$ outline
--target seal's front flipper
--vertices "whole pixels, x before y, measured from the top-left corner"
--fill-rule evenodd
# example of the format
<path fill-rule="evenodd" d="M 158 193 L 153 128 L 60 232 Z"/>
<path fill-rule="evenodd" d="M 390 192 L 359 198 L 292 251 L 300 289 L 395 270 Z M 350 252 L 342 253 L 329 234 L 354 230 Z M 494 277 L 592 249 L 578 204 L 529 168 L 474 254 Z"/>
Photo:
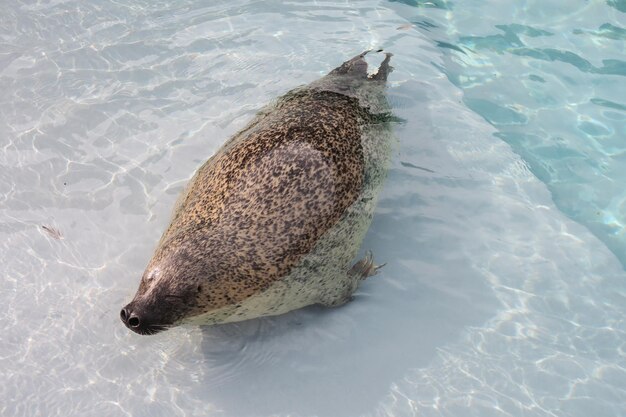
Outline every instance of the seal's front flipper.
<path fill-rule="evenodd" d="M 352 268 L 340 278 L 338 277 L 340 283 L 337 288 L 322 294 L 319 303 L 327 307 L 338 307 L 352 300 L 352 295 L 356 290 L 360 282 L 366 278 L 377 274 L 378 272 L 385 264 L 379 265 L 374 264 L 372 252 L 368 251 L 365 257 L 352 266 Z"/>
<path fill-rule="evenodd" d="M 380 269 L 387 264 L 375 265 L 374 263 L 372 251 L 368 251 L 365 257 L 357 262 L 350 270 L 348 274 L 356 278 L 363 279 L 376 275 Z"/>

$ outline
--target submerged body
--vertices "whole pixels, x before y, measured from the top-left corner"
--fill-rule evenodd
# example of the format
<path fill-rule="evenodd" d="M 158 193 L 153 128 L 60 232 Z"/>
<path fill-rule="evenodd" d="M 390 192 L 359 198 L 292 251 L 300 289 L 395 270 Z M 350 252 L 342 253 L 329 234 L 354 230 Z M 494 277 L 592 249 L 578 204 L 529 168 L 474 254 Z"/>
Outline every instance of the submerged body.
<path fill-rule="evenodd" d="M 135 298 L 121 311 L 121 318 L 128 327 L 141 334 L 151 334 L 168 327 L 184 323 L 217 324 L 282 313 L 312 304 L 335 306 L 347 301 L 362 279 L 376 271 L 370 256 L 351 265 L 370 223 L 379 189 L 385 176 L 391 142 L 388 110 L 384 96 L 385 81 L 390 70 L 388 53 L 376 75 L 368 77 L 363 53 L 347 62 L 316 82 L 288 93 L 259 113 L 247 127 L 233 137 L 199 169 L 179 199 L 171 221 L 145 271 Z"/>

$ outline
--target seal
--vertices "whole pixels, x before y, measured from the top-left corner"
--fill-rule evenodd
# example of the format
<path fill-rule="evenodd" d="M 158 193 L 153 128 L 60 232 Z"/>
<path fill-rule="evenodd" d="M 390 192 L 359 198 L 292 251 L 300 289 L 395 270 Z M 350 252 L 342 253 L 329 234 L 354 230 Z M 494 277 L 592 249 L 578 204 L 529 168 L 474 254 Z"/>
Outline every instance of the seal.
<path fill-rule="evenodd" d="M 160 240 L 132 301 L 121 310 L 121 319 L 128 328 L 139 334 L 152 334 L 179 324 L 218 324 L 283 313 L 312 304 L 339 306 L 350 300 L 361 280 L 376 273 L 381 266 L 374 265 L 371 253 L 352 265 L 372 218 L 378 194 L 386 175 L 392 140 L 390 111 L 385 96 L 386 79 L 392 68 L 389 64 L 392 55 L 387 52 L 375 75 L 367 75 L 366 51 L 344 63 L 317 81 L 290 91 L 259 112 L 247 126 L 231 138 L 197 171 L 176 203 L 171 222 Z"/>

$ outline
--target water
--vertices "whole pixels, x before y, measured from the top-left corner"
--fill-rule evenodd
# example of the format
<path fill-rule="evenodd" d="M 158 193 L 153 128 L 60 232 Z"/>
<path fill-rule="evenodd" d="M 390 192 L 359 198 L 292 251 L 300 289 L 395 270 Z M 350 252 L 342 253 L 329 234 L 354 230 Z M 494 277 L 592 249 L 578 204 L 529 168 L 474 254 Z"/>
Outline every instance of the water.
<path fill-rule="evenodd" d="M 78 2 L 70 1 L 4 3 L 0 20 L 0 235 L 1 271 L 0 408 L 1 416 L 350 416 L 365 415 L 475 416 L 621 416 L 626 414 L 626 272 L 623 139 L 626 132 L 625 59 L 626 4 L 622 1 L 532 1 L 264 2 Z M 398 143 L 388 181 L 364 246 L 388 263 L 383 272 L 363 285 L 352 303 L 335 311 L 313 307 L 281 316 L 214 328 L 180 328 L 148 338 L 131 334 L 118 319 L 119 308 L 134 294 L 139 277 L 167 221 L 176 196 L 195 169 L 267 102 L 293 87 L 310 82 L 359 50 L 381 46 L 395 53 L 389 95 L 396 114 L 407 121 L 396 128 Z"/>

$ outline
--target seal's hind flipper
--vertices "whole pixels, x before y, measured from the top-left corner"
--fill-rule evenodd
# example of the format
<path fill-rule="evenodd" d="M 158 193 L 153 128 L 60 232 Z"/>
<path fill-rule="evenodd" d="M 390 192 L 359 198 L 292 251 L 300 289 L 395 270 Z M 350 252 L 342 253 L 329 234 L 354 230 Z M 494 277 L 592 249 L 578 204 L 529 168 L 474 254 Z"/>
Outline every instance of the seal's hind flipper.
<path fill-rule="evenodd" d="M 385 58 L 379 67 L 377 73 L 369 77 L 369 79 L 379 81 L 386 81 L 389 74 L 393 69 L 389 64 L 390 60 L 393 55 L 392 53 L 385 53 Z"/>
<path fill-rule="evenodd" d="M 364 59 L 365 55 L 372 50 L 367 50 L 345 62 L 340 66 L 331 71 L 328 75 L 350 75 L 363 78 L 367 78 L 367 63 Z"/>
<path fill-rule="evenodd" d="M 393 69 L 389 64 L 391 57 L 394 55 L 390 53 L 385 53 L 385 57 L 380 65 L 376 74 L 369 76 L 367 73 L 368 65 L 364 58 L 372 50 L 367 50 L 345 62 L 340 66 L 331 71 L 328 75 L 335 76 L 348 75 L 359 78 L 375 81 L 386 81 L 389 74 Z M 381 52 L 384 50 L 380 49 L 375 52 Z"/>

